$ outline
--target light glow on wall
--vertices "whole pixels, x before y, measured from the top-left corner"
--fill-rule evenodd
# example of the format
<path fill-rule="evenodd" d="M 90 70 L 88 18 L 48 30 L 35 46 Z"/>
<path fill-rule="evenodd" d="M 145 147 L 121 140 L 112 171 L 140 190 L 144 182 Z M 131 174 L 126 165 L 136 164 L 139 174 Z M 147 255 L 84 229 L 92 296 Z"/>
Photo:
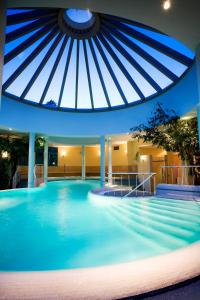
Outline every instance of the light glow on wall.
<path fill-rule="evenodd" d="M 101 152 L 99 148 L 97 150 L 97 155 L 100 156 L 100 152 Z"/>
<path fill-rule="evenodd" d="M 124 153 L 127 154 L 128 152 L 128 145 L 126 141 L 125 144 L 125 148 Z"/>

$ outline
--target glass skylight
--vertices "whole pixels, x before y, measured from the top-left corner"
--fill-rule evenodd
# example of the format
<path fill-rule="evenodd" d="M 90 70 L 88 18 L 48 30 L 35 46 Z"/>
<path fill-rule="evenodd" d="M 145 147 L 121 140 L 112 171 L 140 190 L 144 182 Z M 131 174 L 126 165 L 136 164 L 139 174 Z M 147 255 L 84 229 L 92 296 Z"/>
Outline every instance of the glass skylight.
<path fill-rule="evenodd" d="M 43 9 L 8 9 L 7 14 L 6 43 L 4 57 L 3 94 L 18 100 L 52 109 L 84 111 L 107 110 L 126 107 L 136 103 L 142 102 L 165 91 L 168 87 L 177 82 L 193 63 L 194 53 L 184 45 L 168 36 L 136 22 L 103 14 L 94 13 L 84 9 Z"/>
<path fill-rule="evenodd" d="M 67 9 L 66 11 L 65 9 L 65 14 L 74 22 L 81 23 L 85 23 L 91 20 L 92 16 L 93 16 L 91 12 L 89 10 L 77 9 Z"/>

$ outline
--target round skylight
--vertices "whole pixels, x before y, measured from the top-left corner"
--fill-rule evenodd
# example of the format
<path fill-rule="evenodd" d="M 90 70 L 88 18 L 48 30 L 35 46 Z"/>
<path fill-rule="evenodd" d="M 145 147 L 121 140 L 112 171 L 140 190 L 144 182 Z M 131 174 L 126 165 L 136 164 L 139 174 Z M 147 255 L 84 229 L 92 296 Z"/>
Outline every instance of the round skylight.
<path fill-rule="evenodd" d="M 7 14 L 6 41 L 4 60 L 3 85 L 3 94 L 18 100 L 48 108 L 54 109 L 76 111 L 87 111 L 106 110 L 127 107 L 134 104 L 144 102 L 149 99 L 160 94 L 179 80 L 192 64 L 194 60 L 194 53 L 182 44 L 174 39 L 149 27 L 134 21 L 99 13 L 93 13 L 87 10 L 75 9 L 38 9 L 8 9 Z"/>
<path fill-rule="evenodd" d="M 68 18 L 70 18 L 73 22 L 80 23 L 85 23 L 91 20 L 93 15 L 89 10 L 77 9 L 68 9 L 64 11 Z"/>
<path fill-rule="evenodd" d="M 67 25 L 73 29 L 78 30 L 83 30 L 91 28 L 95 21 L 95 15 L 88 10 L 78 9 L 68 9 L 64 10 L 64 19 Z"/>

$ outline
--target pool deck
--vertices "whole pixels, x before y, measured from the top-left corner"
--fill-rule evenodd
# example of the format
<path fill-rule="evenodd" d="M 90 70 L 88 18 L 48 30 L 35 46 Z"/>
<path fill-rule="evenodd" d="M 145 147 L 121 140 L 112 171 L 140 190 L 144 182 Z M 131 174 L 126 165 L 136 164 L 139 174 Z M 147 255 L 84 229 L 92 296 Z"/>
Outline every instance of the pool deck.
<path fill-rule="evenodd" d="M 77 269 L 54 271 L 28 272 L 0 272 L 0 299 L 8 300 L 29 299 L 80 299 L 78 300 L 87 299 L 87 300 L 94 299 L 118 299 L 147 293 L 180 283 L 200 275 L 200 242 L 191 245 L 163 255 L 122 264 L 83 269 Z"/>

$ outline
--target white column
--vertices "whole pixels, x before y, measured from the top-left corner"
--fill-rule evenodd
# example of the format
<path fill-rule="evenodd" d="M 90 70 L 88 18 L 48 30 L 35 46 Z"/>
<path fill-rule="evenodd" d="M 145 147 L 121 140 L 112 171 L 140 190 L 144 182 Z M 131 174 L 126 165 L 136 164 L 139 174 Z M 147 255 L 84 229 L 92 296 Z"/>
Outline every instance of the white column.
<path fill-rule="evenodd" d="M 44 169 L 43 173 L 44 171 L 43 177 L 44 175 L 44 183 L 46 184 L 48 180 L 48 139 L 45 139 L 44 148 Z"/>
<path fill-rule="evenodd" d="M 197 80 L 198 96 L 197 112 L 198 128 L 199 144 L 199 149 L 200 147 L 200 44 L 199 44 L 196 51 L 196 64 L 197 76 Z"/>
<path fill-rule="evenodd" d="M 105 136 L 101 136 L 100 139 L 100 173 L 101 187 L 104 187 L 105 183 Z"/>
<path fill-rule="evenodd" d="M 109 185 L 112 185 L 112 142 L 111 137 L 108 137 L 108 181 Z"/>
<path fill-rule="evenodd" d="M 34 187 L 34 174 L 35 158 L 35 133 L 30 133 L 29 136 L 29 150 L 28 167 L 28 186 L 29 188 Z"/>
<path fill-rule="evenodd" d="M 4 53 L 5 35 L 6 17 L 6 0 L 1 0 L 0 3 L 0 97 L 1 97 L 2 89 L 2 79 L 3 69 L 4 57 Z M 1 98 L 0 99 L 0 106 L 1 104 Z"/>
<path fill-rule="evenodd" d="M 85 145 L 82 145 L 82 179 L 85 180 Z"/>

